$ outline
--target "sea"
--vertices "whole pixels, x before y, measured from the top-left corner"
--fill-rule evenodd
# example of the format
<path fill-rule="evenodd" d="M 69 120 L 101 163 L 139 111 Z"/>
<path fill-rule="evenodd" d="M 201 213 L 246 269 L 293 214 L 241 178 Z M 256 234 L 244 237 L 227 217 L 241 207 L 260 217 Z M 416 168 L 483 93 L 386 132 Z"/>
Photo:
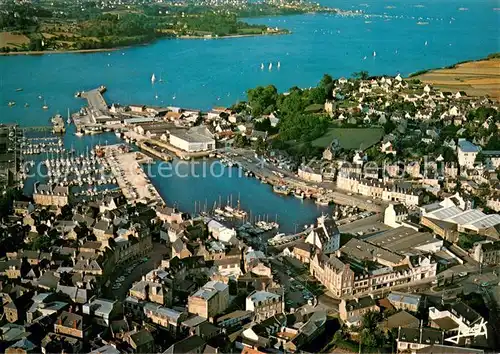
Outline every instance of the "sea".
<path fill-rule="evenodd" d="M 174 106 L 207 110 L 214 106 L 226 106 L 245 99 L 247 90 L 258 85 L 275 85 L 282 93 L 294 86 L 307 87 L 315 85 L 325 73 L 338 77 L 349 77 L 355 72 L 365 70 L 374 75 L 405 75 L 425 69 L 444 67 L 461 61 L 479 59 L 500 50 L 499 32 L 500 14 L 498 0 L 402 0 L 388 1 L 366 0 L 355 1 L 339 0 L 322 0 L 320 4 L 358 12 L 357 16 L 344 16 L 332 14 L 312 14 L 244 19 L 248 22 L 289 29 L 293 33 L 286 35 L 217 39 L 168 39 L 111 52 L 6 56 L 0 57 L 0 123 L 16 122 L 22 126 L 40 126 L 49 124 L 50 117 L 57 113 L 65 115 L 68 108 L 76 112 L 85 102 L 74 97 L 74 93 L 104 85 L 109 89 L 104 98 L 110 103 Z M 273 194 L 269 187 L 246 177 L 238 178 L 196 179 L 173 177 L 169 178 L 154 178 L 153 182 L 167 202 L 175 202 L 188 211 L 194 211 L 194 200 L 212 203 L 220 196 L 241 194 L 241 203 L 255 214 L 277 215 L 286 232 L 294 231 L 296 226 L 310 223 L 325 210 L 308 201 L 302 202 L 291 197 L 287 199 Z M 74 146 L 79 149 L 109 140 L 114 142 L 114 136 L 93 137 L 84 142 L 72 135 L 70 130 L 65 139 L 66 146 Z M 16 106 L 8 107 L 8 101 L 16 101 Z M 150 83 L 153 73 L 157 79 L 155 84 Z M 41 109 L 45 103 L 49 110 Z"/>

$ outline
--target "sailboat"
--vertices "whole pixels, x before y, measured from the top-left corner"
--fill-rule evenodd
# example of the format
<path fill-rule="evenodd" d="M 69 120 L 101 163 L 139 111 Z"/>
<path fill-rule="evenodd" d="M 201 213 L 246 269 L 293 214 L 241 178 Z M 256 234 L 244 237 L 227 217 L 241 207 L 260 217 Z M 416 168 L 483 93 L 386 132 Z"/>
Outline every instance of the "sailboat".
<path fill-rule="evenodd" d="M 265 64 L 261 63 L 261 70 L 264 70 L 264 65 Z"/>
<path fill-rule="evenodd" d="M 155 95 L 155 99 L 158 99 L 159 97 L 157 93 Z"/>
<path fill-rule="evenodd" d="M 277 66 L 277 67 L 279 70 L 281 66 L 280 61 L 278 61 Z"/>
<path fill-rule="evenodd" d="M 44 102 L 44 106 L 43 104 L 42 109 L 47 110 L 49 108 L 48 105 L 47 106 L 45 99 Z"/>
<path fill-rule="evenodd" d="M 176 95 L 174 94 L 172 98 L 174 101 L 176 99 Z"/>
<path fill-rule="evenodd" d="M 156 80 L 155 74 L 153 72 L 151 79 L 152 84 L 154 84 Z"/>
<path fill-rule="evenodd" d="M 268 68 L 270 72 L 272 69 L 272 62 L 271 64 L 270 62 Z"/>
<path fill-rule="evenodd" d="M 68 125 L 72 123 L 71 122 L 70 111 L 68 107 L 68 114 L 67 123 Z"/>
<path fill-rule="evenodd" d="M 375 56 L 377 55 L 375 51 L 373 51 L 373 57 L 377 57 Z"/>
<path fill-rule="evenodd" d="M 163 82 L 162 75 L 161 73 L 159 80 L 157 81 L 160 83 L 162 83 Z"/>
<path fill-rule="evenodd" d="M 428 41 L 425 41 L 425 46 L 429 45 L 428 44 Z"/>

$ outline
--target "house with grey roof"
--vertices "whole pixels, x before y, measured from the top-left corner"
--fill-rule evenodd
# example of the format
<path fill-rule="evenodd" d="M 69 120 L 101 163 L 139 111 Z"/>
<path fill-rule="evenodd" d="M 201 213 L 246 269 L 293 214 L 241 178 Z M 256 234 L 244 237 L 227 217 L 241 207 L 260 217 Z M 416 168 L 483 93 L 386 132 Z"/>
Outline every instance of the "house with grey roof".
<path fill-rule="evenodd" d="M 94 323 L 104 327 L 108 327 L 113 319 L 121 315 L 122 311 L 121 303 L 116 300 L 112 300 L 101 298 L 94 298 L 82 306 L 82 313 L 91 316 Z"/>
<path fill-rule="evenodd" d="M 418 312 L 418 311 L 421 306 L 423 301 L 421 295 L 413 294 L 406 293 L 393 291 L 386 297 L 389 301 L 396 309 L 401 310 L 405 310 L 414 312 Z"/>
<path fill-rule="evenodd" d="M 317 227 L 312 230 L 306 237 L 305 242 L 314 246 L 321 250 L 325 254 L 329 254 L 335 252 L 340 246 L 340 233 L 336 224 L 334 220 L 330 217 L 323 215 L 317 219 Z"/>
<path fill-rule="evenodd" d="M 342 299 L 341 303 L 339 305 L 339 310 L 340 318 L 348 327 L 355 326 L 359 326 L 361 323 L 363 315 L 371 311 L 375 312 L 379 312 L 380 310 L 375 301 L 371 296 L 363 296 L 365 297 L 355 298 L 351 300 L 346 300 Z"/>
<path fill-rule="evenodd" d="M 196 335 L 192 335 L 188 337 L 175 343 L 162 353 L 165 354 L 184 354 L 201 353 L 206 344 L 205 340 L 203 340 L 200 336 Z"/>
<path fill-rule="evenodd" d="M 441 345 L 444 343 L 444 332 L 435 329 L 429 328 L 398 328 L 397 346 L 398 352 L 401 352 L 409 350 L 414 353 L 418 350 L 429 346 L 438 344 Z"/>

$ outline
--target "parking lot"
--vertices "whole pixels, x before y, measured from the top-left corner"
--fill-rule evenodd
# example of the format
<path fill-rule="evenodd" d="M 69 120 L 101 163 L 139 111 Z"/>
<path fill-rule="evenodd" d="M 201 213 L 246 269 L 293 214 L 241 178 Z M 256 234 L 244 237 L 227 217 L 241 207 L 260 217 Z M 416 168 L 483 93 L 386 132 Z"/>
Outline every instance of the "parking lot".
<path fill-rule="evenodd" d="M 274 280 L 282 285 L 285 290 L 285 303 L 287 308 L 297 308 L 306 304 L 316 305 L 317 299 L 314 293 L 316 289 L 308 273 L 308 267 L 304 267 L 300 262 L 295 259 L 288 257 L 280 257 L 271 259 L 273 276 Z"/>
<path fill-rule="evenodd" d="M 108 286 L 105 288 L 104 293 L 112 298 L 123 299 L 127 296 L 128 291 L 135 282 L 141 279 L 141 277 L 150 271 L 158 267 L 165 255 L 169 254 L 170 250 L 163 244 L 157 243 L 153 243 L 153 250 L 145 257 L 140 258 L 134 261 L 127 262 L 123 265 L 117 268 L 111 277 Z"/>

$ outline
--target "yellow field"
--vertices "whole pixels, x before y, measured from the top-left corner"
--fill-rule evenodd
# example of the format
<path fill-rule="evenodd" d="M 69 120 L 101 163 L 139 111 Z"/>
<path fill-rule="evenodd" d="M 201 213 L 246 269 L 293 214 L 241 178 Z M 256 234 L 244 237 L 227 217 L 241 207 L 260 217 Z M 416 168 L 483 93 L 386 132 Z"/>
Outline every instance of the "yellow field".
<path fill-rule="evenodd" d="M 451 69 L 443 69 L 433 70 L 421 75 L 416 76 L 411 78 L 419 79 L 423 82 L 431 84 L 437 87 L 443 91 L 449 91 L 453 92 L 460 91 L 464 91 L 471 96 L 482 96 L 486 95 L 500 102 L 500 59 L 494 59 L 484 60 L 460 64 Z"/>
<path fill-rule="evenodd" d="M 13 34 L 10 32 L 0 32 L 0 47 L 7 47 L 14 48 L 19 46 L 23 44 L 27 44 L 30 42 L 29 38 L 24 35 L 21 35 Z"/>

